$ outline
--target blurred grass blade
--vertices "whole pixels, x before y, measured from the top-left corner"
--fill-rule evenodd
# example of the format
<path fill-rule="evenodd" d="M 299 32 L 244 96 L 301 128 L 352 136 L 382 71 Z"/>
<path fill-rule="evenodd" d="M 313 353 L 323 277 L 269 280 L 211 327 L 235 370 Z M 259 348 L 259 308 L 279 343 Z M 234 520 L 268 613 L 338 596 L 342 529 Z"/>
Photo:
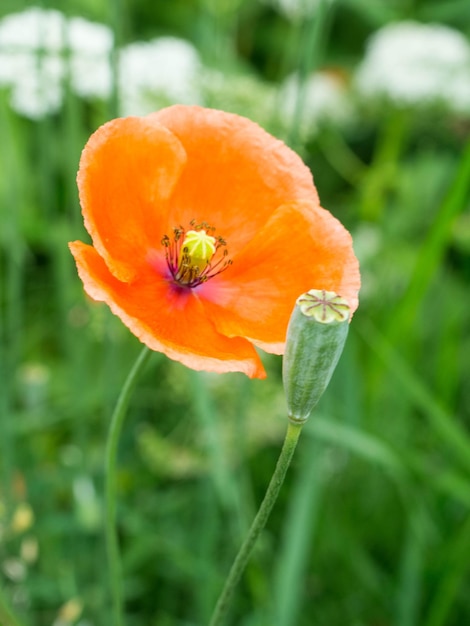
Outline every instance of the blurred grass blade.
<path fill-rule="evenodd" d="M 391 380 L 396 384 L 398 389 L 408 395 L 411 401 L 424 412 L 431 426 L 440 440 L 447 445 L 455 459 L 459 461 L 463 467 L 470 473 L 470 437 L 459 423 L 440 406 L 439 402 L 428 389 L 408 364 L 381 333 L 370 323 L 355 324 L 365 342 L 374 350 L 386 366 Z"/>
<path fill-rule="evenodd" d="M 299 623 L 299 615 L 302 608 L 303 592 L 305 588 L 305 581 L 308 575 L 307 570 L 310 560 L 310 550 L 315 532 L 317 516 L 321 503 L 325 477 L 323 469 L 324 452 L 316 439 L 310 433 L 305 442 L 300 466 L 297 472 L 295 481 L 289 497 L 289 507 L 283 524 L 283 540 L 279 551 L 275 576 L 274 596 L 275 600 L 275 613 L 273 621 L 277 626 L 293 626 Z"/>
<path fill-rule="evenodd" d="M 431 605 L 428 612 L 427 617 L 423 622 L 424 626 L 445 626 L 451 623 L 451 614 L 456 598 L 464 583 L 464 579 L 468 574 L 470 566 L 470 516 L 468 516 L 460 531 L 456 533 L 446 551 L 446 566 L 441 568 L 442 575 L 436 590 L 432 595 Z"/>
<path fill-rule="evenodd" d="M 194 408 L 198 418 L 206 446 L 209 462 L 211 477 L 221 505 L 233 514 L 231 518 L 240 531 L 242 526 L 239 507 L 239 494 L 235 483 L 232 479 L 230 468 L 230 456 L 222 431 L 220 418 L 216 415 L 212 400 L 207 388 L 203 373 L 188 370 L 186 374 L 190 379 L 194 400 Z"/>
<path fill-rule="evenodd" d="M 310 422 L 307 422 L 306 431 L 311 431 L 313 435 L 321 440 L 338 445 L 346 449 L 362 458 L 368 462 L 376 464 L 383 468 L 389 475 L 399 482 L 406 477 L 407 471 L 405 466 L 389 446 L 373 435 L 361 431 L 357 429 L 337 422 L 327 418 L 316 415 Z"/>
<path fill-rule="evenodd" d="M 112 30 L 114 35 L 113 46 L 111 52 L 112 88 L 109 100 L 109 115 L 111 119 L 119 117 L 120 105 L 119 66 L 119 48 L 122 46 L 124 37 L 124 24 L 128 23 L 123 0 L 112 0 L 108 3 L 109 21 L 109 25 Z"/>
<path fill-rule="evenodd" d="M 331 23 L 331 19 L 332 4 L 326 0 L 320 0 L 317 8 L 313 13 L 309 22 L 305 22 L 305 28 L 304 35 L 300 37 L 298 69 L 298 88 L 293 117 L 291 121 L 287 143 L 293 146 L 297 145 L 306 98 L 306 85 L 310 72 L 314 71 L 319 65 L 328 37 Z"/>
<path fill-rule="evenodd" d="M 10 608 L 7 604 L 4 595 L 2 587 L 0 585 L 0 626 L 22 626 L 22 624 L 19 620 L 13 613 Z"/>
<path fill-rule="evenodd" d="M 394 311 L 387 328 L 386 335 L 389 342 L 394 343 L 402 337 L 408 337 L 415 322 L 418 311 L 440 264 L 448 244 L 454 219 L 467 206 L 470 193 L 470 141 L 464 151 L 457 170 L 455 178 L 434 220 L 431 224 L 429 232 L 420 250 L 406 291 L 400 301 L 400 306 Z"/>
<path fill-rule="evenodd" d="M 371 166 L 365 171 L 360 190 L 361 194 L 360 211 L 362 219 L 376 222 L 382 219 L 387 199 L 387 193 L 396 180 L 400 157 L 404 151 L 409 137 L 409 118 L 408 111 L 402 110 L 390 111 L 386 121 L 383 125 L 375 147 L 375 151 Z"/>
<path fill-rule="evenodd" d="M 426 532 L 428 524 L 422 522 L 423 512 L 419 501 L 413 501 L 409 500 L 408 507 L 408 523 L 402 549 L 401 568 L 397 600 L 396 626 L 418 626 L 419 622 L 420 606 L 423 583 L 423 575 L 426 541 L 428 533 Z"/>

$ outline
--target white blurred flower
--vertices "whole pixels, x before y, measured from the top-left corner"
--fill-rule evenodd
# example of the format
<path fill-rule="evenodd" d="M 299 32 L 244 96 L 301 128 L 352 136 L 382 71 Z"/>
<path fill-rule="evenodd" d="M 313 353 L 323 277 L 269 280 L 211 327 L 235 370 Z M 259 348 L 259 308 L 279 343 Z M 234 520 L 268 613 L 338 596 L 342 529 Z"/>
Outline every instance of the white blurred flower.
<path fill-rule="evenodd" d="M 470 115 L 470 65 L 467 67 L 462 69 L 447 86 L 444 94 L 443 94 L 445 102 L 450 110 L 455 112 Z"/>
<path fill-rule="evenodd" d="M 89 22 L 81 18 L 68 19 L 58 11 L 33 7 L 22 12 L 11 14 L 0 20 L 0 85 L 9 88 L 11 92 L 11 106 L 19 113 L 32 119 L 37 119 L 59 110 L 63 102 L 65 79 L 69 77 L 71 89 L 83 97 L 105 97 L 110 94 L 111 86 L 110 52 L 113 44 L 113 36 L 109 28 L 103 25 Z"/>
<path fill-rule="evenodd" d="M 299 85 L 299 78 L 297 73 L 287 77 L 281 87 L 281 110 L 287 124 L 291 123 L 295 115 L 300 97 L 300 129 L 302 134 L 311 135 L 315 134 L 323 123 L 343 124 L 353 116 L 353 110 L 348 93 L 347 83 L 342 75 L 336 72 L 327 70 L 317 72 L 308 77 L 303 85 Z"/>
<path fill-rule="evenodd" d="M 27 502 L 23 502 L 18 505 L 15 511 L 11 521 L 11 528 L 14 534 L 22 534 L 31 527 L 34 523 L 34 513 L 32 508 Z"/>
<path fill-rule="evenodd" d="M 53 10 L 47 11 L 33 7 L 22 12 L 8 15 L 0 21 L 0 85 L 11 87 L 11 106 L 26 117 L 38 118 L 49 112 L 56 112 L 61 105 L 62 97 L 61 84 L 64 72 L 63 64 L 60 55 L 61 44 L 66 18 L 58 11 Z"/>
<path fill-rule="evenodd" d="M 271 84 L 263 81 L 254 74 L 221 71 L 213 68 L 204 68 L 201 73 L 200 84 L 205 106 L 221 109 L 247 117 L 257 122 L 266 129 L 273 121 L 276 110 L 276 88 Z"/>
<path fill-rule="evenodd" d="M 99 525 L 101 517 L 101 512 L 100 505 L 93 482 L 88 476 L 79 476 L 74 480 L 73 489 L 76 504 L 77 516 L 81 525 L 89 530 L 95 530 Z"/>
<path fill-rule="evenodd" d="M 11 93 L 10 102 L 13 109 L 26 117 L 33 119 L 38 119 L 49 113 L 55 113 L 60 109 L 63 98 L 62 82 L 64 75 L 64 67 L 61 57 L 54 55 L 35 56 L 34 54 L 14 53 L 6 56 L 7 62 L 19 70 L 7 84 L 11 87 Z M 0 66 L 4 57 L 0 52 Z"/>
<path fill-rule="evenodd" d="M 81 615 L 83 611 L 83 601 L 79 598 L 71 598 L 61 606 L 57 617 L 52 626 L 69 626 L 74 623 Z"/>
<path fill-rule="evenodd" d="M 36 562 L 39 554 L 39 546 L 38 542 L 36 538 L 31 536 L 32 537 L 26 537 L 22 540 L 20 548 L 20 554 L 21 558 L 26 565 L 30 565 Z"/>
<path fill-rule="evenodd" d="M 369 42 L 364 60 L 358 68 L 355 81 L 359 93 L 366 97 L 386 97 L 396 104 L 405 106 L 437 103 L 444 103 L 453 110 L 470 110 L 470 45 L 461 33 L 447 26 L 439 24 L 427 24 L 408 21 L 387 25 L 372 36 Z"/>
<path fill-rule="evenodd" d="M 39 7 L 32 7 L 20 12 L 5 16 L 0 22 L 0 47 L 5 48 L 18 48 L 34 50 L 42 48 L 51 52 L 60 51 L 63 45 L 63 37 L 66 21 L 65 15 L 56 10 L 45 10 Z"/>
<path fill-rule="evenodd" d="M 27 573 L 27 569 L 25 565 L 22 560 L 16 557 L 11 557 L 6 559 L 2 563 L 2 568 L 3 572 L 7 578 L 14 582 L 21 582 L 25 580 Z"/>
<path fill-rule="evenodd" d="M 111 30 L 105 25 L 90 22 L 82 18 L 76 17 L 69 20 L 67 34 L 70 51 L 70 68 L 72 89 L 80 96 L 105 98 L 109 96 L 112 90 L 112 73 L 110 59 L 113 46 L 113 35 Z"/>
<path fill-rule="evenodd" d="M 384 243 L 382 234 L 379 227 L 375 224 L 365 222 L 360 224 L 352 233 L 355 254 L 359 260 L 361 268 L 361 300 L 363 304 L 369 302 L 380 294 L 382 276 L 378 275 L 377 268 L 381 263 L 384 253 Z"/>
<path fill-rule="evenodd" d="M 383 243 L 381 231 L 375 224 L 367 223 L 361 223 L 356 229 L 353 234 L 354 248 L 355 253 L 363 267 L 371 263 L 376 263 L 381 253 L 383 247 Z"/>
<path fill-rule="evenodd" d="M 163 37 L 147 42 L 139 42 L 128 45 L 121 50 L 119 61 L 119 81 L 122 115 L 145 115 L 162 106 L 176 103 L 189 104 L 200 104 L 201 97 L 198 85 L 198 76 L 201 68 L 199 56 L 195 48 L 187 41 L 172 37 Z"/>
<path fill-rule="evenodd" d="M 264 3 L 272 6 L 285 16 L 293 21 L 303 19 L 311 15 L 321 7 L 322 2 L 326 4 L 333 2 L 335 0 L 263 0 Z"/>
<path fill-rule="evenodd" d="M 28 361 L 21 365 L 17 373 L 17 382 L 22 405 L 29 410 L 33 411 L 43 405 L 47 396 L 50 379 L 50 369 L 44 364 L 37 361 Z"/>

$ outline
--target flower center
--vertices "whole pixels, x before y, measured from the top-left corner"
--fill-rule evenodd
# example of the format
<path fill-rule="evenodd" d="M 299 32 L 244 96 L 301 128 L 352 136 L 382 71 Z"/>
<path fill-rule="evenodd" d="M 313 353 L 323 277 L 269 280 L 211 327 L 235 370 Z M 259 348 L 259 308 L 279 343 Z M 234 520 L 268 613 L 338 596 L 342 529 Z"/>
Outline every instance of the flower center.
<path fill-rule="evenodd" d="M 190 223 L 192 229 L 187 231 L 181 226 L 173 228 L 173 235 L 171 239 L 167 234 L 163 237 L 161 243 L 166 249 L 166 262 L 173 280 L 178 285 L 192 288 L 197 286 L 225 270 L 233 263 L 227 258 L 228 252 L 226 248 L 219 253 L 220 248 L 224 247 L 226 243 L 222 237 L 213 235 L 215 228 L 204 222 L 197 224 L 193 219 Z"/>

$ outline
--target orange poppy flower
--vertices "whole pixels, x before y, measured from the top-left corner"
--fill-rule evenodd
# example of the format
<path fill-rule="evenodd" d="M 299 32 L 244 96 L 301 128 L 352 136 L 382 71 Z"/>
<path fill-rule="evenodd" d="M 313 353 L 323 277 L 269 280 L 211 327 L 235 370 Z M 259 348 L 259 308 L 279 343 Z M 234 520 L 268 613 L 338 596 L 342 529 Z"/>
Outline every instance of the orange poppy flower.
<path fill-rule="evenodd" d="M 69 244 L 86 291 L 93 299 L 106 302 L 112 310 L 144 344 L 194 369 L 219 372 L 240 371 L 251 377 L 265 378 L 265 371 L 254 346 L 282 355 L 288 321 L 298 295 L 313 288 L 335 291 L 347 299 L 353 311 L 357 306 L 359 271 L 348 231 L 328 212 L 321 208 L 309 169 L 293 151 L 252 122 L 234 114 L 192 106 L 176 105 L 142 118 L 130 117 L 113 120 L 96 130 L 83 150 L 77 179 L 85 225 L 94 243 L 90 246 L 78 241 Z"/>

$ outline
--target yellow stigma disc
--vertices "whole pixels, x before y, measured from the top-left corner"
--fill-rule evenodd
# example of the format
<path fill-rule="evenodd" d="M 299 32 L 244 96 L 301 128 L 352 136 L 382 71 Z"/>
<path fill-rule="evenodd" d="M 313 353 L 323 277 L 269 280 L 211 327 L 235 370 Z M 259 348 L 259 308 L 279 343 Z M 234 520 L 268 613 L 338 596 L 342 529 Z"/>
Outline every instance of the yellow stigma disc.
<path fill-rule="evenodd" d="M 196 265 L 202 270 L 210 261 L 216 250 L 216 239 L 208 234 L 202 229 L 200 230 L 189 230 L 186 235 L 182 245 L 183 249 L 187 250 L 187 253 L 190 257 L 192 265 Z"/>

